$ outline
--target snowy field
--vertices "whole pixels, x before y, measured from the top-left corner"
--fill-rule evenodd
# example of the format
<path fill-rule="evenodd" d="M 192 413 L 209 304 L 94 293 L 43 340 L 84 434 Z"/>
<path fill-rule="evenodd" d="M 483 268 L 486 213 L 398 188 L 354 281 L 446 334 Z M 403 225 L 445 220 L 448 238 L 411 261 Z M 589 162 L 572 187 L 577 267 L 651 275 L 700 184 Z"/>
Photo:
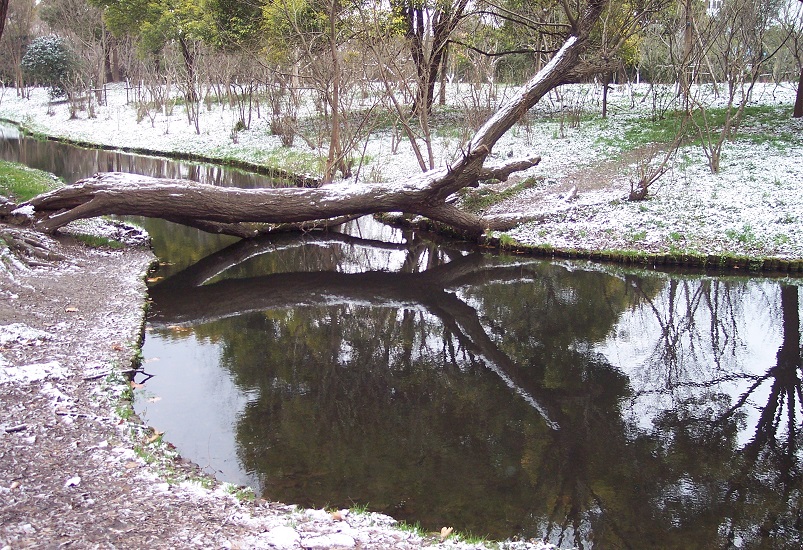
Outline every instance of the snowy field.
<path fill-rule="evenodd" d="M 537 178 L 538 183 L 515 197 L 488 208 L 490 213 L 517 212 L 539 218 L 507 232 L 520 243 L 578 250 L 636 250 L 660 253 L 728 254 L 803 259 L 803 120 L 791 118 L 796 84 L 761 84 L 754 90 L 751 105 L 767 106 L 764 119 L 745 119 L 738 139 L 724 144 L 720 173 L 712 174 L 700 145 L 683 146 L 670 164 L 670 169 L 653 187 L 648 201 L 630 202 L 625 199 L 646 153 L 628 152 L 626 144 L 635 129 L 649 127 L 654 98 L 647 85 L 614 87 L 609 96 L 609 118 L 600 119 L 600 87 L 566 87 L 542 100 L 525 123 L 516 126 L 496 144 L 491 162 L 540 154 L 543 162 L 514 179 Z M 39 133 L 110 146 L 199 155 L 217 159 L 235 159 L 258 164 L 270 164 L 296 172 L 307 172 L 326 151 L 314 150 L 297 137 L 292 148 L 281 147 L 280 136 L 271 135 L 268 119 L 254 117 L 249 130 L 231 132 L 240 114 L 225 104 L 201 108 L 199 132 L 188 123 L 184 109 L 178 105 L 169 117 L 160 112 L 138 117 L 134 103 L 128 102 L 124 86 L 109 86 L 106 105 L 94 105 L 94 118 L 84 111 L 71 120 L 67 104 L 49 105 L 46 90 L 33 89 L 30 100 L 19 98 L 13 89 L 0 89 L 0 116 Z M 376 132 L 357 146 L 363 161 L 358 163 L 360 179 L 392 182 L 419 171 L 409 142 L 394 143 L 391 131 Z M 434 133 L 434 156 L 441 165 L 455 159 L 469 134 L 456 128 L 437 128 Z M 449 107 L 456 112 L 469 100 L 454 93 Z M 576 196 L 567 201 L 570 188 L 577 187 Z M 353 178 L 339 184 L 355 185 Z M 715 107 L 721 96 L 710 101 Z"/>

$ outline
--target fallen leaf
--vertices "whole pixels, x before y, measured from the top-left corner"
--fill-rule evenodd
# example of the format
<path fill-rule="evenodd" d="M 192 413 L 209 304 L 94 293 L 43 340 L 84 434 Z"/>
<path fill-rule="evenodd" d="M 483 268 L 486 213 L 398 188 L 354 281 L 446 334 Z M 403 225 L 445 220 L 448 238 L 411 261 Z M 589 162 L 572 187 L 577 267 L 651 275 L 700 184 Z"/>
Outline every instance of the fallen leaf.
<path fill-rule="evenodd" d="M 454 528 L 452 527 L 443 527 L 440 534 L 441 542 L 445 541 L 452 533 Z"/>
<path fill-rule="evenodd" d="M 164 433 L 154 429 L 154 433 L 146 440 L 146 444 L 150 444 L 158 440 Z"/>
<path fill-rule="evenodd" d="M 140 389 L 144 387 L 144 384 L 138 383 L 134 381 L 130 381 L 130 387 L 133 389 Z"/>
<path fill-rule="evenodd" d="M 80 311 L 75 307 L 66 307 L 64 312 L 73 313 Z"/>
<path fill-rule="evenodd" d="M 330 514 L 333 520 L 336 521 L 344 521 L 345 519 L 345 515 L 346 515 L 343 511 L 339 510 L 336 510 Z"/>
<path fill-rule="evenodd" d="M 13 490 L 20 486 L 20 482 L 16 481 L 14 481 L 10 484 L 9 489 L 12 490 Z"/>
<path fill-rule="evenodd" d="M 125 348 L 119 343 L 116 343 L 116 342 L 112 344 L 112 349 L 116 351 L 121 351 Z"/>
<path fill-rule="evenodd" d="M 147 279 L 147 282 L 150 283 L 155 283 L 163 279 L 163 277 L 159 276 L 155 277 L 152 277 Z"/>
<path fill-rule="evenodd" d="M 137 462 L 133 461 L 130 461 L 125 464 L 125 468 L 128 469 L 132 469 L 137 468 L 141 465 Z"/>

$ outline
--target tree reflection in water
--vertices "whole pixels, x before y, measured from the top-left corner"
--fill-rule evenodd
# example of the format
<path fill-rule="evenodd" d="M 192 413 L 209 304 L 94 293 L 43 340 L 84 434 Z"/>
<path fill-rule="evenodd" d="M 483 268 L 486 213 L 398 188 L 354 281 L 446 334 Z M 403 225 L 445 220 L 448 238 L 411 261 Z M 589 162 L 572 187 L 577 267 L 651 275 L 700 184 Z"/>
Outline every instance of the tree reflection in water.
<path fill-rule="evenodd" d="M 800 497 L 801 358 L 798 287 L 761 282 L 624 273 L 440 247 L 411 235 L 404 245 L 331 234 L 241 242 L 209 256 L 153 287 L 152 328 L 163 339 L 177 338 L 168 327 L 180 324 L 192 327 L 194 337 L 220 343 L 221 364 L 250 400 L 236 428 L 241 467 L 257 473 L 264 496 L 314 506 L 362 504 L 435 529 L 447 524 L 497 538 L 525 536 L 583 548 L 648 548 L 754 546 L 796 547 L 801 540 Z M 760 305 L 768 312 L 762 323 L 782 322 L 782 342 L 775 365 L 762 374 L 744 366 L 744 350 L 750 347 L 748 312 Z"/>

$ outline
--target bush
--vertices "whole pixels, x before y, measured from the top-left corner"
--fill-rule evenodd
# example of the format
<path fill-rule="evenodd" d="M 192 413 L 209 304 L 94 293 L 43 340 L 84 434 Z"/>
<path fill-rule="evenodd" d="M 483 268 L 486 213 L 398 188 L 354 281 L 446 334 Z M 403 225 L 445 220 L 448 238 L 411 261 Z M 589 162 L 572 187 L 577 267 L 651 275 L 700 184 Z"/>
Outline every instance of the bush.
<path fill-rule="evenodd" d="M 77 61 L 66 40 L 57 36 L 52 35 L 35 38 L 29 45 L 21 61 L 21 68 L 26 79 L 32 83 L 50 87 L 51 98 L 67 96 L 66 90 L 68 81 L 76 69 Z"/>

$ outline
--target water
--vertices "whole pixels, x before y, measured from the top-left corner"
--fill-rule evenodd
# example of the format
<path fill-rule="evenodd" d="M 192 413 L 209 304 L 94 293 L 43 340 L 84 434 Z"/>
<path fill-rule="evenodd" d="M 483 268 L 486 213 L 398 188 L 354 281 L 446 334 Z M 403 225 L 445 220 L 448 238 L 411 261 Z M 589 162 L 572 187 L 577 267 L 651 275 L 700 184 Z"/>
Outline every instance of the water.
<path fill-rule="evenodd" d="M 99 172 L 126 172 L 156 177 L 187 179 L 215 185 L 228 185 L 249 188 L 265 186 L 265 177 L 244 171 L 208 164 L 179 161 L 158 157 L 131 154 L 118 151 L 87 149 L 53 141 L 44 141 L 33 139 L 19 132 L 15 127 L 0 122 L 0 159 L 9 160 L 22 163 L 34 168 L 51 172 L 59 176 L 67 183 L 71 183 Z"/>
<path fill-rule="evenodd" d="M 801 307 L 799 280 L 634 271 L 618 267 L 490 255 L 452 243 L 439 243 L 362 220 L 340 234 L 268 237 L 246 243 L 205 235 L 158 221 L 147 222 L 157 254 L 168 262 L 151 288 L 153 301 L 144 351 L 149 379 L 137 397 L 136 409 L 186 456 L 222 479 L 251 486 L 263 497 L 314 507 L 364 505 L 435 531 L 446 525 L 492 538 L 533 537 L 564 547 L 603 548 L 801 547 Z"/>

